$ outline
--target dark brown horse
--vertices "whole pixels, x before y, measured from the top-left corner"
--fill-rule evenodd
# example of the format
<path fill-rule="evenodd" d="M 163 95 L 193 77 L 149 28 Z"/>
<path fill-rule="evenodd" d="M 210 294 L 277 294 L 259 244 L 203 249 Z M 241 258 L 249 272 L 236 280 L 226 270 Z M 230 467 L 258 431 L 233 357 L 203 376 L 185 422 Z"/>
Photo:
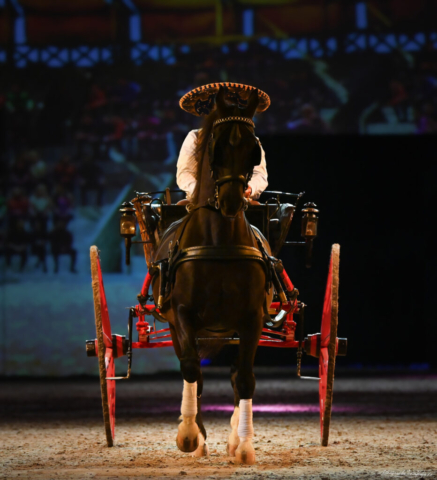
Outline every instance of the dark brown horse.
<path fill-rule="evenodd" d="M 254 167 L 261 162 L 261 151 L 251 120 L 258 105 L 258 91 L 252 92 L 244 109 L 226 104 L 223 86 L 216 95 L 216 108 L 207 119 L 200 135 L 197 151 L 198 166 L 197 187 L 193 200 L 194 208 L 180 228 L 178 251 L 193 256 L 180 263 L 175 271 L 171 299 L 162 306 L 162 314 L 169 320 L 174 347 L 179 360 L 184 381 L 182 408 L 182 421 L 178 428 L 177 443 L 180 450 L 200 456 L 207 454 L 206 435 L 201 416 L 202 377 L 198 344 L 198 337 L 228 337 L 237 333 L 240 339 L 237 367 L 232 376 L 235 398 L 235 410 L 231 421 L 232 429 L 228 444 L 228 453 L 236 456 L 239 462 L 250 464 L 256 462 L 252 441 L 252 399 L 255 388 L 253 362 L 263 326 L 264 314 L 263 308 L 266 297 L 266 270 L 256 254 L 260 255 L 256 240 L 244 213 L 246 202 L 244 193 Z M 154 283 L 154 299 L 158 298 L 159 281 Z M 202 259 L 193 258 L 197 251 Z M 209 247 L 194 250 L 189 247 Z"/>

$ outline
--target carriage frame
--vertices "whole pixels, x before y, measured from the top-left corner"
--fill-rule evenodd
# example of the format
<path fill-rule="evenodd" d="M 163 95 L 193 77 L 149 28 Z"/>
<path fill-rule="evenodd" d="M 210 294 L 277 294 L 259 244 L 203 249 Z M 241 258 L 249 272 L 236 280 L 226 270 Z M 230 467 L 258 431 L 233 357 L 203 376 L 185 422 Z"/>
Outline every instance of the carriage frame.
<path fill-rule="evenodd" d="M 131 202 L 125 202 L 121 207 L 120 232 L 125 239 L 126 263 L 130 263 L 131 244 L 139 243 L 143 245 L 148 270 L 135 306 L 129 308 L 127 336 L 112 333 L 99 255 L 98 246 L 92 246 L 90 250 L 94 313 L 97 339 L 86 340 L 86 352 L 88 356 L 98 357 L 104 423 L 108 448 L 114 445 L 115 434 L 115 417 L 116 381 L 130 379 L 133 351 L 138 349 L 165 348 L 173 345 L 169 328 L 160 328 L 156 322 L 167 322 L 160 314 L 159 304 L 149 293 L 153 275 L 153 266 L 150 262 L 150 247 L 159 241 L 165 231 L 172 222 L 181 218 L 189 209 L 184 201 L 174 205 L 171 200 L 171 193 L 179 191 L 167 189 L 165 191 L 138 193 Z M 297 348 L 297 378 L 319 381 L 320 431 L 321 445 L 328 446 L 332 405 L 335 362 L 336 356 L 347 354 L 347 339 L 337 337 L 339 272 L 339 244 L 333 244 L 331 252 L 320 332 L 304 337 L 305 304 L 297 299 L 298 293 L 279 260 L 276 266 L 278 283 L 274 284 L 275 295 L 268 309 L 271 321 L 263 327 L 259 347 Z M 275 257 L 284 246 L 295 246 L 304 247 L 307 267 L 311 266 L 312 249 L 317 233 L 318 211 L 315 204 L 307 202 L 302 209 L 302 241 L 287 241 L 291 222 L 303 193 L 297 194 L 267 191 L 270 196 L 264 204 L 257 202 L 249 207 L 246 214 L 250 223 L 255 224 L 271 244 Z M 303 352 L 319 359 L 319 377 L 305 377 L 301 375 L 301 363 Z M 115 376 L 115 359 L 127 355 L 128 369 L 126 376 Z M 239 344 L 238 335 L 219 339 L 224 344 Z M 199 343 L 212 341 L 212 337 L 199 337 Z M 139 225 L 141 240 L 133 240 L 138 231 L 135 224 Z M 282 202 L 284 198 L 293 198 L 294 204 Z M 137 337 L 134 342 L 134 318 Z"/>

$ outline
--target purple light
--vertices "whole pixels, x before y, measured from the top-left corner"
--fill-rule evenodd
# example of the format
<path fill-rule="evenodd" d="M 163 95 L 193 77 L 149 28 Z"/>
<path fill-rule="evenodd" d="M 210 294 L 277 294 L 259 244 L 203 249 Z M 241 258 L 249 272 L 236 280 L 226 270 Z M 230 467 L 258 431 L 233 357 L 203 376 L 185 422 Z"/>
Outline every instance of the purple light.
<path fill-rule="evenodd" d="M 311 413 L 318 412 L 318 406 L 316 405 L 288 404 L 262 404 L 258 405 L 254 404 L 252 408 L 253 412 L 270 413 L 298 413 L 307 412 Z M 208 411 L 212 411 L 233 412 L 234 407 L 230 405 L 206 405 L 202 406 L 202 410 Z"/>
<path fill-rule="evenodd" d="M 273 414 L 289 414 L 298 413 L 296 414 L 307 413 L 315 414 L 319 413 L 319 404 L 253 404 L 253 412 Z M 335 405 L 333 407 L 333 412 L 340 413 L 349 413 L 358 414 L 356 413 L 376 414 L 383 410 L 380 409 L 370 408 L 366 406 L 357 406 Z M 231 413 L 235 410 L 232 404 L 208 404 L 202 406 L 202 411 L 207 412 L 218 412 Z M 147 412 L 151 414 L 155 414 L 177 412 L 181 411 L 179 405 L 168 406 L 163 406 L 157 407 L 148 407 Z"/>

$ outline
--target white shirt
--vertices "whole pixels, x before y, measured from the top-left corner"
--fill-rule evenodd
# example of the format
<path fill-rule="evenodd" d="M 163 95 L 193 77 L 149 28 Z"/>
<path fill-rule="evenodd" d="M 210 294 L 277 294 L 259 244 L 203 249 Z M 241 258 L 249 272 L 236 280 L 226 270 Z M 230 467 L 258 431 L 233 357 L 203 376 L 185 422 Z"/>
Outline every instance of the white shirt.
<path fill-rule="evenodd" d="M 177 175 L 176 180 L 180 189 L 186 192 L 188 198 L 192 197 L 196 184 L 197 163 L 194 158 L 194 154 L 197 140 L 198 130 L 191 130 L 188 134 L 183 143 L 180 152 L 177 163 Z M 253 175 L 249 183 L 252 190 L 251 194 L 251 198 L 257 199 L 268 186 L 265 153 L 261 145 L 261 161 L 260 165 L 254 167 Z"/>

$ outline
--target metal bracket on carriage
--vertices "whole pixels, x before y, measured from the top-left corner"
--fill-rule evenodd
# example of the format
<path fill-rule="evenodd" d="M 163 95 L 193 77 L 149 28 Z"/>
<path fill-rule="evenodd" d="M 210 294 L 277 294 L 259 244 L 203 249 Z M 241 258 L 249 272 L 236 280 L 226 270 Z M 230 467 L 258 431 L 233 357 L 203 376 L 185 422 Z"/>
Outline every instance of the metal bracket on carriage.
<path fill-rule="evenodd" d="M 311 356 L 318 358 L 320 357 L 321 346 L 321 333 L 317 333 L 308 335 L 304 340 L 304 349 L 305 353 Z M 336 337 L 336 356 L 345 356 L 347 353 L 347 338 L 340 338 Z"/>
<path fill-rule="evenodd" d="M 158 308 L 153 305 L 145 305 L 140 303 L 140 305 L 135 306 L 135 313 L 137 317 L 146 316 L 144 315 L 152 316 L 158 321 L 162 323 L 168 323 L 168 322 L 165 318 L 161 316 Z"/>
<path fill-rule="evenodd" d="M 151 331 L 151 327 L 149 323 L 144 321 L 140 318 L 138 322 L 136 324 L 136 328 L 138 332 L 139 338 L 139 342 L 149 342 L 149 335 Z"/>
<path fill-rule="evenodd" d="M 127 354 L 128 348 L 128 341 L 124 335 L 112 334 L 112 358 L 118 358 Z M 86 340 L 86 353 L 88 357 L 94 357 L 98 356 L 98 343 L 97 338 L 93 340 Z"/>

